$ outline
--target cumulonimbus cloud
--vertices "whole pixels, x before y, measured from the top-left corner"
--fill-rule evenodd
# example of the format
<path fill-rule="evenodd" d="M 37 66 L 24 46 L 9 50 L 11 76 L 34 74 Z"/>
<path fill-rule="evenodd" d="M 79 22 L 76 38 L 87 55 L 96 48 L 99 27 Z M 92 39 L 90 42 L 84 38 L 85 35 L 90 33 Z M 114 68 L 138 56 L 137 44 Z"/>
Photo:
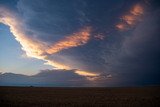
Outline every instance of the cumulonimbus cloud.
<path fill-rule="evenodd" d="M 66 37 L 50 46 L 50 45 L 37 39 L 34 34 L 31 33 L 29 33 L 33 35 L 28 35 L 27 30 L 26 28 L 25 30 L 25 25 L 22 19 L 17 16 L 16 15 L 15 13 L 3 7 L 1 7 L 0 10 L 0 23 L 2 23 L 10 27 L 10 30 L 15 37 L 16 40 L 21 44 L 22 48 L 26 53 L 27 56 L 39 59 L 46 61 L 46 64 L 48 64 L 58 69 L 73 69 L 63 64 L 61 64 L 49 59 L 48 59 L 47 55 L 56 53 L 65 49 L 67 49 L 75 47 L 86 44 L 89 40 L 90 38 L 91 28 L 89 27 L 85 27 L 80 30 L 80 31 Z M 81 74 L 79 69 L 78 74 L 80 74 L 85 76 L 87 75 L 91 75 L 91 73 L 86 73 L 88 72 L 87 71 L 83 71 Z M 85 73 L 83 72 L 87 72 Z"/>

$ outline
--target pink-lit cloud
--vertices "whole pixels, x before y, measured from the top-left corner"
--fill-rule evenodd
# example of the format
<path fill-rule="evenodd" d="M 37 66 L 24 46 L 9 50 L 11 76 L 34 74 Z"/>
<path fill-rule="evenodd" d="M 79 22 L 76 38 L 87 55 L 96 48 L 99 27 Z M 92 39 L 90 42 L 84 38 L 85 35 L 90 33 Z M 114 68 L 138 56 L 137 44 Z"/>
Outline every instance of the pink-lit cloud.
<path fill-rule="evenodd" d="M 80 30 L 80 31 L 75 33 L 72 35 L 70 35 L 57 42 L 51 46 L 49 48 L 47 51 L 47 53 L 52 54 L 58 52 L 62 50 L 67 49 L 74 47 L 75 47 L 86 44 L 90 38 L 91 27 L 90 29 L 90 27 L 86 27 Z"/>
<path fill-rule="evenodd" d="M 144 14 L 144 7 L 142 5 L 138 4 L 136 4 L 136 6 L 135 4 L 131 10 L 129 10 L 129 13 L 122 16 L 121 19 L 122 21 L 117 24 L 116 27 L 117 29 L 123 31 L 123 30 L 127 30 L 127 29 L 136 25 L 141 19 L 141 18 Z"/>
<path fill-rule="evenodd" d="M 74 69 L 64 64 L 59 63 L 49 59 L 47 57 L 48 54 L 53 54 L 63 50 L 75 47 L 86 44 L 89 40 L 90 38 L 91 28 L 89 27 L 85 27 L 83 28 L 79 31 L 70 35 L 69 35 L 61 40 L 58 41 L 52 45 L 51 46 L 46 43 L 34 38 L 34 36 L 31 37 L 24 32 L 26 32 L 25 25 L 22 19 L 18 17 L 15 13 L 3 7 L 1 7 L 0 10 L 0 23 L 2 23 L 10 27 L 10 30 L 13 35 L 15 38 L 21 45 L 22 51 L 23 49 L 26 54 L 28 58 L 29 57 L 40 59 L 46 61 L 45 65 L 46 64 L 50 65 L 54 67 L 54 69 L 67 69 L 67 70 L 72 69 Z M 96 74 L 88 73 L 87 73 L 88 71 L 77 70 L 77 74 L 85 76 L 88 75 L 94 75 Z"/>

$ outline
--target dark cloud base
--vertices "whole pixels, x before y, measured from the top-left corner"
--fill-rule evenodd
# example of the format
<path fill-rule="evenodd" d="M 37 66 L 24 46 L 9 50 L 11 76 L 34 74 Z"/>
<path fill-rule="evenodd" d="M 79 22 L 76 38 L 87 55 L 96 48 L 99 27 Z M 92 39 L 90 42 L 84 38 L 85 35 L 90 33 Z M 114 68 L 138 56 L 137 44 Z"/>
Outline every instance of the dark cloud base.
<path fill-rule="evenodd" d="M 3 86 L 48 86 L 61 87 L 65 87 L 80 86 L 84 86 L 88 84 L 90 82 L 88 81 L 87 81 L 85 77 L 77 75 L 77 74 L 70 70 L 44 70 L 39 73 L 35 75 L 31 76 L 24 75 L 11 73 L 5 73 L 0 75 L 0 85 Z"/>

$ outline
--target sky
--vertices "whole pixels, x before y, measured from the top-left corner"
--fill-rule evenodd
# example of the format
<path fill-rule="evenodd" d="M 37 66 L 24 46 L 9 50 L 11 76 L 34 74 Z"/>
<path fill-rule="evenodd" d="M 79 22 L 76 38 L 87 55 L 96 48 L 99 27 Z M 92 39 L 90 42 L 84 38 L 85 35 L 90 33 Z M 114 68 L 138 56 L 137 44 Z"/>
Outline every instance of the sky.
<path fill-rule="evenodd" d="M 41 86 L 49 86 L 88 87 L 93 86 L 97 87 L 110 86 L 133 86 L 156 85 L 160 85 L 160 41 L 159 31 L 160 25 L 158 24 L 160 21 L 160 2 L 157 0 L 84 0 L 0 0 L 0 85 L 21 85 L 26 86 L 30 85 Z"/>

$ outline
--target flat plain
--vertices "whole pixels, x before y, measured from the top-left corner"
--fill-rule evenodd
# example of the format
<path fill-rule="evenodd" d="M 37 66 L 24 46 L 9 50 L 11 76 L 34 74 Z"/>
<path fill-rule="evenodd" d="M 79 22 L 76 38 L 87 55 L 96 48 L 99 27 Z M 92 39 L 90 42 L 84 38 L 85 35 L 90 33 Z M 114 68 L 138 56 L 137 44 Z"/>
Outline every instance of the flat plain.
<path fill-rule="evenodd" d="M 45 87 L 0 87 L 0 107 L 160 107 L 160 87 L 119 87 L 109 88 L 111 87 L 105 88 L 80 88 L 76 87 L 71 88 Z"/>

